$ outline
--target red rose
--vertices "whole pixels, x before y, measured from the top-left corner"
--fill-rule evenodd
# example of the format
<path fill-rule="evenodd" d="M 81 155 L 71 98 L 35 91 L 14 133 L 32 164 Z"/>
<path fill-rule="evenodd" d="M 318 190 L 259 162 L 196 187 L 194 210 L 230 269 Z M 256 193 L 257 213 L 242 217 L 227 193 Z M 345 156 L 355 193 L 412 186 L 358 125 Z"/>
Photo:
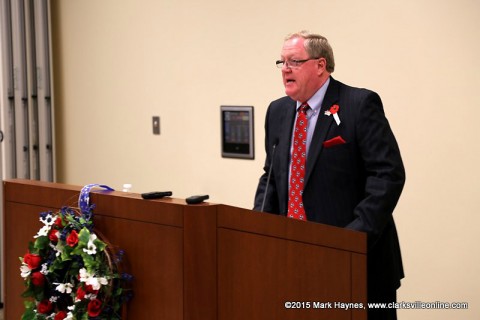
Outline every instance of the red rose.
<path fill-rule="evenodd" d="M 44 300 L 40 302 L 37 307 L 37 311 L 42 314 L 46 314 L 50 313 L 53 309 L 53 307 L 52 303 L 48 300 Z"/>
<path fill-rule="evenodd" d="M 59 228 L 62 228 L 63 227 L 62 223 L 62 219 L 59 217 L 58 216 L 54 224 L 56 226 Z"/>
<path fill-rule="evenodd" d="M 62 320 L 66 318 L 67 317 L 67 313 L 64 311 L 60 311 L 55 315 L 54 320 Z"/>
<path fill-rule="evenodd" d="M 31 270 L 35 269 L 39 267 L 41 262 L 41 257 L 39 256 L 40 255 L 27 253 L 24 257 L 24 263 L 26 263 Z"/>
<path fill-rule="evenodd" d="M 97 317 L 101 312 L 101 302 L 99 299 L 95 299 L 90 301 L 87 307 L 89 317 Z"/>
<path fill-rule="evenodd" d="M 78 242 L 78 234 L 74 229 L 67 238 L 66 241 L 67 243 L 70 247 L 74 247 Z"/>
<path fill-rule="evenodd" d="M 99 290 L 94 290 L 92 285 L 86 285 L 85 289 L 87 293 L 93 294 L 97 294 Z"/>
<path fill-rule="evenodd" d="M 58 242 L 58 238 L 56 234 L 57 232 L 57 230 L 55 229 L 51 229 L 49 233 L 49 237 L 48 235 L 50 241 L 53 242 Z"/>
<path fill-rule="evenodd" d="M 76 297 L 78 300 L 83 300 L 85 297 L 86 293 L 83 289 L 83 287 L 79 287 L 77 290 Z"/>
<path fill-rule="evenodd" d="M 31 278 L 31 282 L 36 286 L 42 287 L 45 283 L 45 277 L 42 273 L 37 271 L 37 272 L 32 273 Z"/>
<path fill-rule="evenodd" d="M 98 294 L 99 290 L 94 290 L 92 286 L 93 285 L 86 285 L 84 289 L 83 286 L 82 286 L 77 289 L 76 298 L 80 300 L 82 300 L 85 298 L 86 294 Z"/>

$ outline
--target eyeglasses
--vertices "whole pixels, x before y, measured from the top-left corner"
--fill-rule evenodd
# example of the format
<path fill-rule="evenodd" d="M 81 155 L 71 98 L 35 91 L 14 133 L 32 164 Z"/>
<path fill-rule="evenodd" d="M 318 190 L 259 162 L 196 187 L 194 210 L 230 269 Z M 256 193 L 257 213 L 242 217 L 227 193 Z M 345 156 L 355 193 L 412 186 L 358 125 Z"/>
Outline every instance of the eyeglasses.
<path fill-rule="evenodd" d="M 308 58 L 310 59 L 296 60 L 295 59 L 284 61 L 286 60 L 277 60 L 276 63 L 277 68 L 283 68 L 284 64 L 287 68 L 297 68 L 301 66 L 304 63 L 310 60 L 317 60 L 321 58 Z"/>

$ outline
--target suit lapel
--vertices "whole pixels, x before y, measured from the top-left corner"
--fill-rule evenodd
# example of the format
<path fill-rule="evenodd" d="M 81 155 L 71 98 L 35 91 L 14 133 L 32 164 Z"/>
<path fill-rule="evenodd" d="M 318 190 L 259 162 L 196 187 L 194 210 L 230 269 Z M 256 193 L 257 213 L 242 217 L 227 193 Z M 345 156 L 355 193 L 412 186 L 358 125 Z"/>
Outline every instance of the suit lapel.
<path fill-rule="evenodd" d="M 310 176 L 312 172 L 316 162 L 323 148 L 323 141 L 325 141 L 328 132 L 333 122 L 333 117 L 328 117 L 324 115 L 327 110 L 336 102 L 338 101 L 339 93 L 339 83 L 331 77 L 330 79 L 330 83 L 324 98 L 315 128 L 314 133 L 311 144 L 309 149 L 306 167 L 305 186 L 307 185 Z"/>
<path fill-rule="evenodd" d="M 288 198 L 288 188 L 289 182 L 288 180 L 290 168 L 291 144 L 292 135 L 296 112 L 296 102 L 290 99 L 288 103 L 285 104 L 285 112 L 283 113 L 283 117 L 280 122 L 282 130 L 281 131 L 281 136 L 279 137 L 278 154 L 280 158 L 279 164 L 281 167 L 281 177 L 278 188 L 280 193 Z"/>

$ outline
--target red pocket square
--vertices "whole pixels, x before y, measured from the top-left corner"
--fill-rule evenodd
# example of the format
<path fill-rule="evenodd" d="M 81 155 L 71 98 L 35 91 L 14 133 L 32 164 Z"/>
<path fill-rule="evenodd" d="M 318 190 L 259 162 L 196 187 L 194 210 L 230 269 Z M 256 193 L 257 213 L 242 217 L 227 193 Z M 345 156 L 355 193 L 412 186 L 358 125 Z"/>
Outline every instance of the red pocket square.
<path fill-rule="evenodd" d="M 346 142 L 341 136 L 337 136 L 329 140 L 323 142 L 323 146 L 326 148 L 327 148 L 340 144 L 345 144 Z"/>

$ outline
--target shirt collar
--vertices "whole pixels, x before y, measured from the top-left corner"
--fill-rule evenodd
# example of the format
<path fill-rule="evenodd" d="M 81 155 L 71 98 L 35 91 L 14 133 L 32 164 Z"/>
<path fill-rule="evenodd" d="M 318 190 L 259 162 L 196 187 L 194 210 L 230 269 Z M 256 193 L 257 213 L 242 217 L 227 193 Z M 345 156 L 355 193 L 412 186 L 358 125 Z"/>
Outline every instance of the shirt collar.
<path fill-rule="evenodd" d="M 324 99 L 328 86 L 330 82 L 330 76 L 325 83 L 322 86 L 307 102 L 310 107 L 315 113 L 319 111 L 321 108 L 322 103 Z M 302 102 L 297 101 L 297 105 L 296 109 L 298 112 L 298 110 L 302 104 Z"/>

